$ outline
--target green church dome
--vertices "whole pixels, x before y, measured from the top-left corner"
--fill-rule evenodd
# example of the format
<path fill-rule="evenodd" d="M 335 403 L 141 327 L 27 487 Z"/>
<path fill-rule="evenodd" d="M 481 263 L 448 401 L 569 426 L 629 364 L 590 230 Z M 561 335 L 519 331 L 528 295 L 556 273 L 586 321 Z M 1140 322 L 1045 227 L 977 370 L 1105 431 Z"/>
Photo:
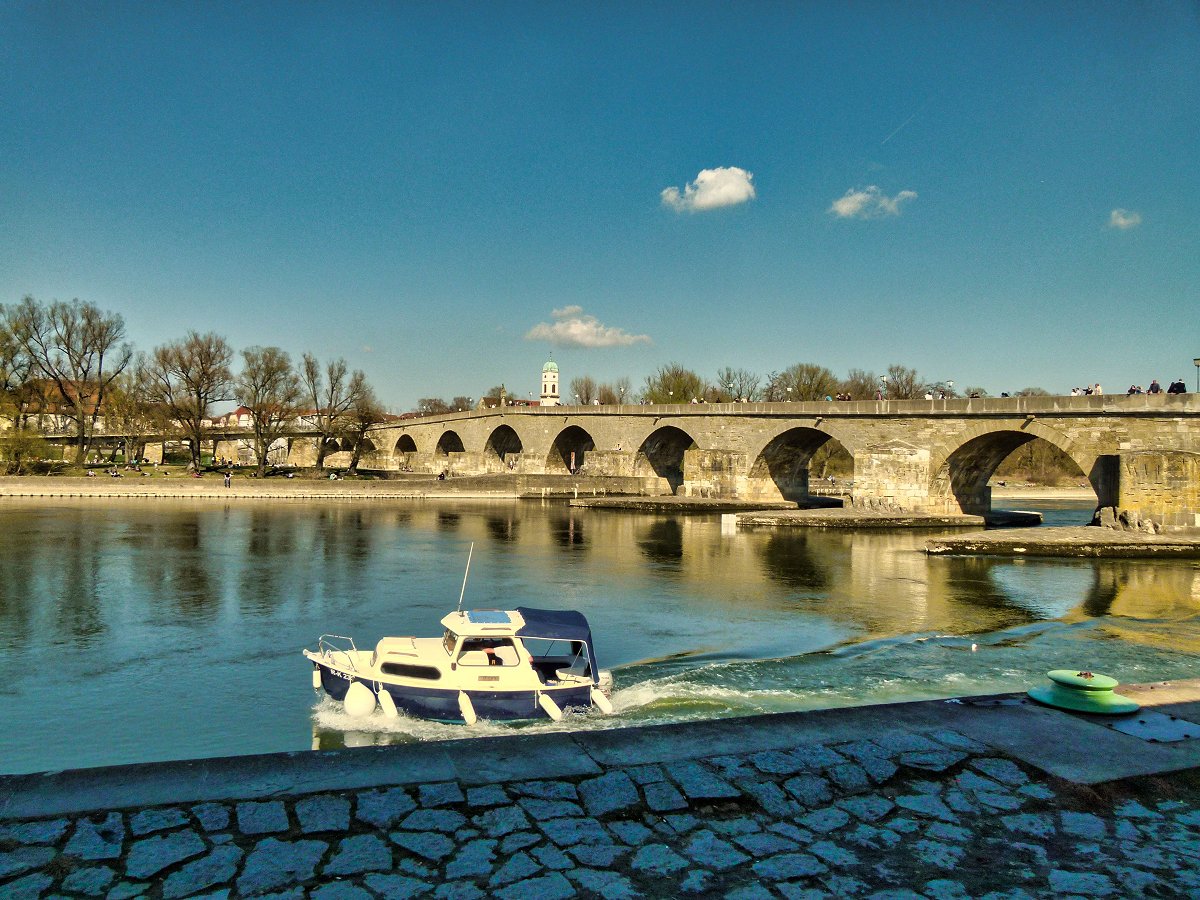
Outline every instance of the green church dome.
<path fill-rule="evenodd" d="M 544 364 L 542 371 L 544 372 L 558 372 L 559 370 L 558 365 L 551 359 Z"/>

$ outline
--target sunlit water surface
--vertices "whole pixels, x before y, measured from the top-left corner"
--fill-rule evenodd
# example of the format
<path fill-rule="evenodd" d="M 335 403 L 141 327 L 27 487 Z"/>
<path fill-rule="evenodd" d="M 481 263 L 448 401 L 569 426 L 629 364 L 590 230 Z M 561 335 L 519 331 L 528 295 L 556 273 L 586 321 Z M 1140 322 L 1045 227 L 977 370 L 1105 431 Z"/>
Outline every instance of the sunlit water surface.
<path fill-rule="evenodd" d="M 1200 565 L 1194 562 L 928 558 L 921 549 L 930 532 L 772 529 L 723 533 L 719 516 L 681 517 L 570 509 L 558 503 L 44 501 L 4 500 L 0 513 L 0 772 L 10 773 L 119 763 L 461 737 L 465 728 L 408 719 L 352 718 L 311 691 L 310 666 L 298 652 L 324 632 L 353 635 L 361 648 L 386 635 L 435 635 L 441 617 L 456 606 L 469 545 L 475 544 L 466 607 L 574 607 L 591 621 L 602 666 L 614 669 L 616 716 L 572 716 L 559 725 L 479 725 L 470 734 L 617 726 L 1024 689 L 1053 668 L 1088 668 L 1130 682 L 1200 676 Z M 1040 503 L 1049 524 L 1082 524 L 1090 517 L 1088 503 Z"/>

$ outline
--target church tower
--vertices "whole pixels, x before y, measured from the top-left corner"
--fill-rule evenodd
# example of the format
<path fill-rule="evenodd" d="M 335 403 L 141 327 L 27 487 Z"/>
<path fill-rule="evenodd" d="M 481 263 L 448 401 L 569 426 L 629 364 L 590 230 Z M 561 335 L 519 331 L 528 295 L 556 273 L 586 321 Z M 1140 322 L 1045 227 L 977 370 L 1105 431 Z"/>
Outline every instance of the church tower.
<path fill-rule="evenodd" d="M 551 357 L 544 365 L 542 369 L 540 400 L 540 406 L 559 406 L 559 373 L 558 366 Z"/>

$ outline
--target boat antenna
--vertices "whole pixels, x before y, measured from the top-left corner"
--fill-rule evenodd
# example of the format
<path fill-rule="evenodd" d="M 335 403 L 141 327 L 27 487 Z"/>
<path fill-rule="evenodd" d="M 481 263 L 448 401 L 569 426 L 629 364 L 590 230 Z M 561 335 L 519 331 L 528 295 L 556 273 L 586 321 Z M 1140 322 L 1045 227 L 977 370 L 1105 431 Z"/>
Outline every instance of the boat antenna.
<path fill-rule="evenodd" d="M 466 567 L 464 573 L 464 577 L 457 611 L 461 614 L 463 600 L 465 593 L 465 589 L 469 572 L 470 564 L 473 551 L 474 541 L 470 545 Z"/>

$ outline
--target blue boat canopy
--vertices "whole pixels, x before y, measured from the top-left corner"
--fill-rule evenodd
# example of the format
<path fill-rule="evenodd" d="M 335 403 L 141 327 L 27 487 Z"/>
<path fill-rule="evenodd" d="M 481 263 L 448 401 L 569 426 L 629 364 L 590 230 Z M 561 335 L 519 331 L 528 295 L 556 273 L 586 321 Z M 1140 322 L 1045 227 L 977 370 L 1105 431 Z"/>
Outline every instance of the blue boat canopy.
<path fill-rule="evenodd" d="M 591 644 L 589 627 L 586 619 L 580 612 L 569 610 L 548 610 L 518 607 L 516 611 L 520 613 L 525 624 L 515 633 L 519 636 L 548 638 L 583 641 Z"/>

